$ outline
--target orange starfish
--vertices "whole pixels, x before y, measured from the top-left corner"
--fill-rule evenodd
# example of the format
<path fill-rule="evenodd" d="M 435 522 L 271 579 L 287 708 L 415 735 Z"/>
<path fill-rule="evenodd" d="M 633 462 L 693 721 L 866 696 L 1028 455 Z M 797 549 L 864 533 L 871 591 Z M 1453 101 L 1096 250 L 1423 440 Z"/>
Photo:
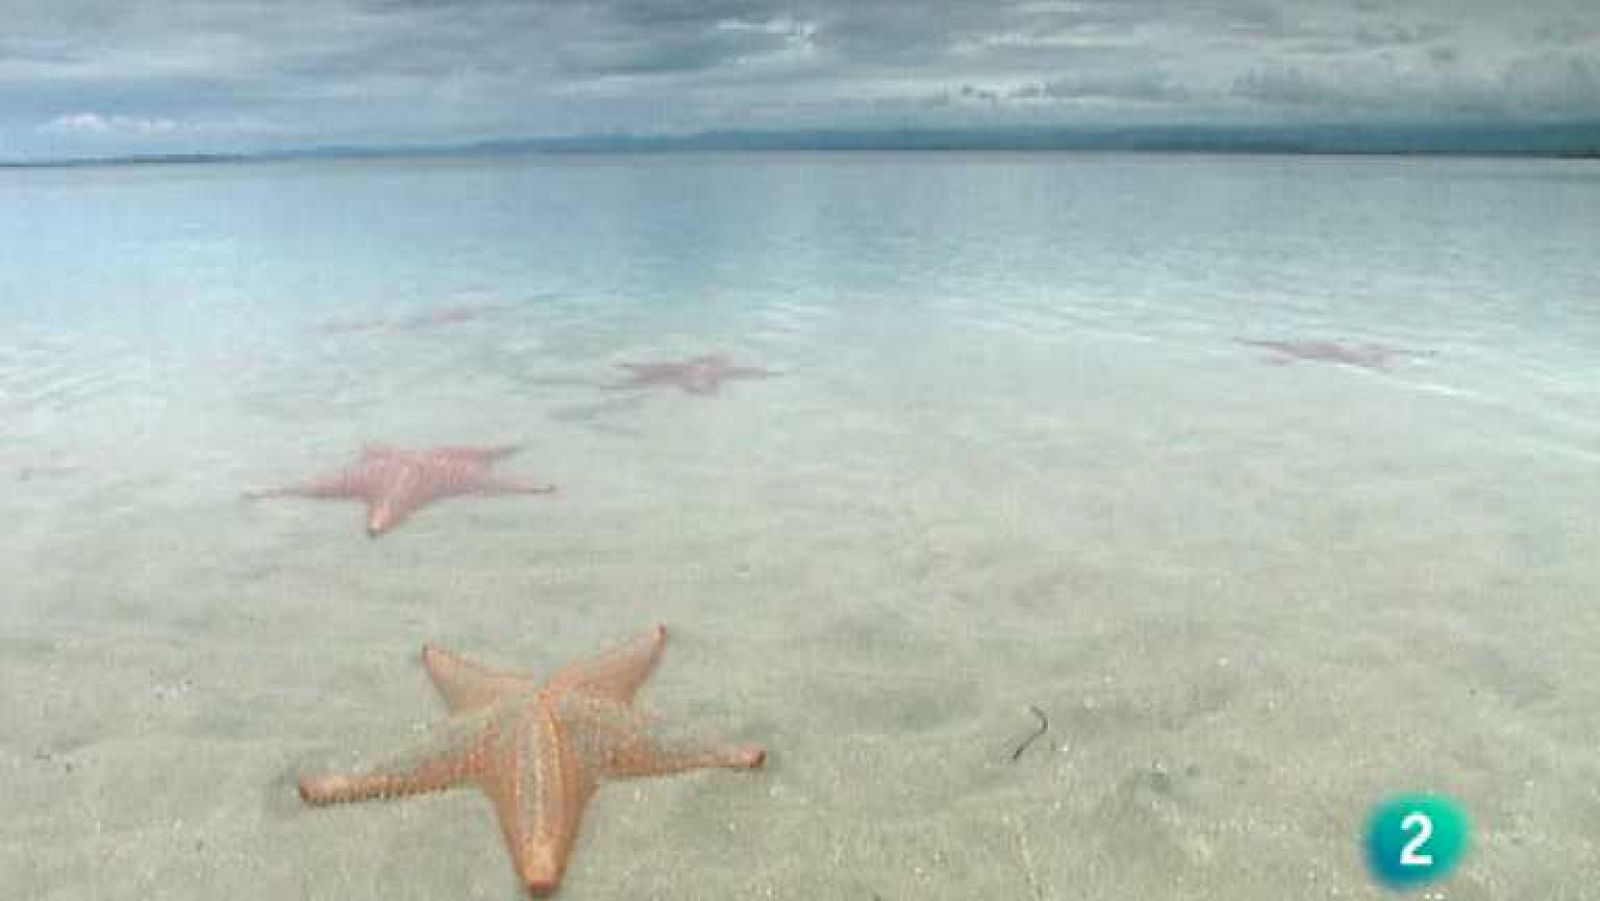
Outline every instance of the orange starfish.
<path fill-rule="evenodd" d="M 549 493 L 556 490 L 554 485 L 532 483 L 498 476 L 490 471 L 494 462 L 516 451 L 515 445 L 479 447 L 449 446 L 413 452 L 384 446 L 367 446 L 358 462 L 326 477 L 271 490 L 247 493 L 245 497 L 252 499 L 290 496 L 361 499 L 368 504 L 367 534 L 374 538 L 398 525 L 417 509 L 439 498 L 468 494 Z"/>
<path fill-rule="evenodd" d="M 358 773 L 304 776 L 298 785 L 304 803 L 316 805 L 432 792 L 470 781 L 484 791 L 492 802 L 518 877 L 533 894 L 549 894 L 559 886 L 585 806 L 602 777 L 638 777 L 713 767 L 749 769 L 763 765 L 765 750 L 753 745 L 702 748 L 664 747 L 641 733 L 642 720 L 632 708 L 633 696 L 661 657 L 667 630 L 660 625 L 623 646 L 559 670 L 542 687 L 529 676 L 486 668 L 432 645 L 423 647 L 423 662 L 453 715 L 438 732 L 436 747 L 403 761 Z"/>
<path fill-rule="evenodd" d="M 762 378 L 776 376 L 778 372 L 758 367 L 734 365 L 726 354 L 714 353 L 699 356 L 683 361 L 620 364 L 634 374 L 628 381 L 613 387 L 628 388 L 656 385 L 674 385 L 689 393 L 699 395 L 713 395 L 718 393 L 721 382 L 733 379 Z"/>

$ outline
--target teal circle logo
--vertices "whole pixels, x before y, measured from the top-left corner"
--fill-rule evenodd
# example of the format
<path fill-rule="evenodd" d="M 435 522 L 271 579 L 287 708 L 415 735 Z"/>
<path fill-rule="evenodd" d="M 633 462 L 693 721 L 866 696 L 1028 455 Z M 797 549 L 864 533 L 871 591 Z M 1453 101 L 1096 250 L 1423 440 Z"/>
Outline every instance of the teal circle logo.
<path fill-rule="evenodd" d="M 1379 804 L 1370 816 L 1366 839 L 1367 860 L 1374 877 L 1390 888 L 1402 889 L 1419 887 L 1446 877 L 1462 859 L 1467 846 L 1469 824 L 1464 810 L 1450 799 L 1434 794 L 1412 794 L 1393 797 Z"/>

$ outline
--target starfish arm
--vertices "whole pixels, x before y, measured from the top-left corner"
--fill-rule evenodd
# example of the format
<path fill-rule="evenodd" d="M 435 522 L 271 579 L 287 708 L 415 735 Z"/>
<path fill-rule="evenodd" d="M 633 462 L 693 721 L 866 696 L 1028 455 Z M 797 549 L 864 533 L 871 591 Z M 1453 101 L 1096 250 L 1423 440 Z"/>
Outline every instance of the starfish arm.
<path fill-rule="evenodd" d="M 459 784 L 475 775 L 480 762 L 476 754 L 468 750 L 427 755 L 406 763 L 385 764 L 360 772 L 311 774 L 300 777 L 298 787 L 301 798 L 307 805 L 318 806 L 380 798 L 393 798 L 442 790 Z"/>
<path fill-rule="evenodd" d="M 619 647 L 592 658 L 562 668 L 551 677 L 548 690 L 555 694 L 571 691 L 624 703 L 630 702 L 639 687 L 655 668 L 664 649 L 666 630 L 664 626 L 658 625 L 650 631 Z"/>
<path fill-rule="evenodd" d="M 288 497 L 332 498 L 353 498 L 365 496 L 370 490 L 370 479 L 367 473 L 355 466 L 319 479 L 291 484 L 277 488 L 247 492 L 243 495 L 247 499 L 262 499 Z"/>
<path fill-rule="evenodd" d="M 367 533 L 371 537 L 376 537 L 390 530 L 408 518 L 413 512 L 442 495 L 441 485 L 423 465 L 410 458 L 389 467 L 385 478 L 365 495 L 368 500 Z"/>
<path fill-rule="evenodd" d="M 538 685 L 526 675 L 491 668 L 472 662 L 449 650 L 432 645 L 426 645 L 422 652 L 424 665 L 432 681 L 452 712 L 459 713 L 484 708 L 511 695 L 535 691 Z"/>
<path fill-rule="evenodd" d="M 606 770 L 606 775 L 617 778 L 629 778 L 664 775 L 697 769 L 717 768 L 734 769 L 757 769 L 765 763 L 765 751 L 761 746 L 752 744 L 724 745 L 691 747 L 664 746 L 641 736 L 634 736 L 614 750 Z"/>
<path fill-rule="evenodd" d="M 626 381 L 613 387 L 623 388 L 628 387 L 641 387 L 664 384 L 677 384 L 691 369 L 683 363 L 638 363 L 624 362 L 617 365 L 630 373 Z"/>
<path fill-rule="evenodd" d="M 486 769 L 480 784 L 492 803 L 517 875 L 528 891 L 542 895 L 555 891 L 562 878 L 585 808 L 597 785 L 594 775 L 575 754 L 554 711 L 544 703 L 536 704 L 533 715 L 502 738 L 494 760 Z"/>
<path fill-rule="evenodd" d="M 509 456 L 517 452 L 521 447 L 516 444 L 505 444 L 501 445 L 469 446 L 447 446 L 435 448 L 432 453 L 440 458 L 481 463 L 489 463 Z"/>
<path fill-rule="evenodd" d="M 780 372 L 760 367 L 734 366 L 729 368 L 724 372 L 728 377 L 745 379 L 777 377 Z"/>
<path fill-rule="evenodd" d="M 393 798 L 441 790 L 460 783 L 466 777 L 444 761 L 431 761 L 409 771 L 380 771 L 357 773 L 309 774 L 299 779 L 299 793 L 306 804 L 316 806 L 381 798 Z"/>
<path fill-rule="evenodd" d="M 1290 348 L 1286 342 L 1260 339 L 1240 338 L 1235 338 L 1234 342 L 1242 346 L 1257 348 L 1269 352 L 1268 355 L 1261 357 L 1262 361 L 1276 365 L 1281 365 L 1293 362 L 1294 357 Z"/>
<path fill-rule="evenodd" d="M 522 479 L 489 475 L 475 481 L 468 493 L 484 495 L 515 494 L 547 494 L 556 492 L 558 487 L 553 484 L 534 482 Z"/>
<path fill-rule="evenodd" d="M 605 390 L 638 391 L 658 385 L 674 383 L 675 377 L 654 371 L 643 365 L 629 364 L 621 364 L 629 369 L 631 374 L 619 381 L 601 383 L 599 387 Z"/>

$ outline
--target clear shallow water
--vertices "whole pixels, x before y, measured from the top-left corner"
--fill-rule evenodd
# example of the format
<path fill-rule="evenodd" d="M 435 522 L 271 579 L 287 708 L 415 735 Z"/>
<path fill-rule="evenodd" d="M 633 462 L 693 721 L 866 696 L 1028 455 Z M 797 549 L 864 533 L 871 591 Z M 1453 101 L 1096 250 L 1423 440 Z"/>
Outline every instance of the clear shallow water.
<path fill-rule="evenodd" d="M 474 803 L 429 801 L 302 815 L 282 779 L 323 752 L 389 737 L 438 713 L 415 669 L 415 645 L 434 639 L 541 672 L 664 618 L 680 638 L 650 697 L 771 749 L 773 765 L 754 781 L 707 777 L 619 790 L 591 816 L 567 892 L 574 897 L 872 897 L 1361 897 L 1370 891 L 1355 848 L 1366 805 L 1392 790 L 1439 789 L 1463 797 L 1482 831 L 1451 897 L 1585 897 L 1600 772 L 1600 533 L 1600 274 L 1600 168 L 1590 162 L 1078 156 L 720 156 L 710 155 L 0 171 L 0 462 L 5 468 L 1 677 L 30 690 L 0 739 L 24 792 L 0 838 L 0 870 L 39 897 L 515 896 L 492 823 Z M 444 502 L 373 544 L 347 505 L 237 503 L 238 492 L 338 466 L 364 443 L 523 442 L 508 469 L 561 484 L 558 501 Z M 786 373 L 711 397 L 599 391 L 620 363 L 718 350 Z M 1382 373 L 1312 362 L 1272 366 L 1235 337 L 1367 340 L 1432 352 Z M 1007 755 L 1033 724 L 1029 704 L 1053 715 L 1049 737 L 1014 765 Z"/>
<path fill-rule="evenodd" d="M 1595 276 L 1585 257 L 1597 224 L 1600 175 L 1592 162 L 1331 158 L 890 155 L 872 156 L 722 156 L 604 157 L 7 171 L 3 177 L 6 257 L 0 275 L 10 314 L 26 322 L 192 331 L 227 312 L 277 321 L 340 309 L 435 304 L 452 297 L 549 298 L 549 306 L 607 317 L 702 326 L 709 313 L 747 327 L 787 305 L 817 305 L 841 316 L 969 311 L 982 321 L 1142 334 L 1257 327 L 1417 330 L 1425 337 L 1564 340 L 1580 347 L 1595 339 L 1595 319 L 1572 300 L 1592 295 Z"/>
<path fill-rule="evenodd" d="M 1600 172 L 1591 162 L 1138 156 L 700 156 L 696 155 L 13 171 L 1 174 L 0 283 L 7 325 L 119 335 L 144 345 L 231 354 L 277 353 L 319 323 L 474 303 L 508 304 L 551 353 L 592 357 L 680 333 L 698 341 L 735 340 L 774 356 L 846 348 L 870 354 L 920 335 L 974 329 L 1012 332 L 1036 340 L 1085 334 L 1216 344 L 1235 336 L 1323 336 L 1427 347 L 1463 366 L 1541 381 L 1553 393 L 1593 394 L 1597 277 L 1589 257 L 1600 222 Z M 1433 382 L 1476 389 L 1467 375 L 1433 373 Z"/>

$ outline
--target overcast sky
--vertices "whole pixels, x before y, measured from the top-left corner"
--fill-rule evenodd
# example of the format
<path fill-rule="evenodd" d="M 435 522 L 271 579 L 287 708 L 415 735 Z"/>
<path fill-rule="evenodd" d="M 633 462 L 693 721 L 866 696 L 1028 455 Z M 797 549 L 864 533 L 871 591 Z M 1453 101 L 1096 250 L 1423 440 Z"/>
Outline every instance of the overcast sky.
<path fill-rule="evenodd" d="M 878 0 L 550 0 L 0 0 L 0 158 L 251 149 L 343 143 L 428 143 L 601 132 L 679 132 L 705 129 L 1105 124 L 1600 119 L 1600 0 L 927 0 L 907 3 Z"/>

